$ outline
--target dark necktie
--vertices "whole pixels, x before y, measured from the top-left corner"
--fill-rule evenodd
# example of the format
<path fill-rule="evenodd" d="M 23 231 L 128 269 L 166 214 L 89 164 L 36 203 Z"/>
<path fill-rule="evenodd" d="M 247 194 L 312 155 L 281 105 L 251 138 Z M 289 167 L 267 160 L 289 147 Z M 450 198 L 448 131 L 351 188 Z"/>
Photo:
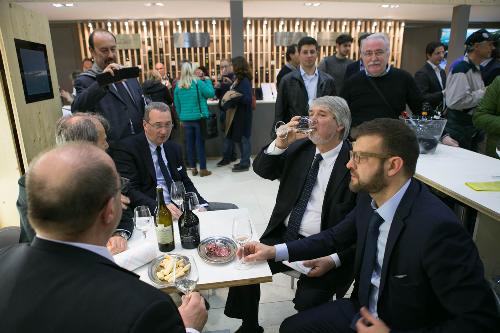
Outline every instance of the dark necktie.
<path fill-rule="evenodd" d="M 292 210 L 288 223 L 288 227 L 285 236 L 285 241 L 297 240 L 301 223 L 301 222 L 307 206 L 313 187 L 317 179 L 319 168 L 319 164 L 323 158 L 320 153 L 316 154 L 313 162 L 310 168 L 301 194 L 295 206 Z"/>
<path fill-rule="evenodd" d="M 162 157 L 161 150 L 162 149 L 161 146 L 157 146 L 156 150 L 158 161 L 160 168 L 161 172 L 163 175 L 168 189 L 170 190 L 172 182 L 172 179 L 165 163 Z"/>
<path fill-rule="evenodd" d="M 368 306 L 371 284 L 371 278 L 374 270 L 377 251 L 377 244 L 379 233 L 379 227 L 384 221 L 377 212 L 374 211 L 369 223 L 365 245 L 364 253 L 360 272 L 358 296 L 359 301 L 361 306 Z"/>

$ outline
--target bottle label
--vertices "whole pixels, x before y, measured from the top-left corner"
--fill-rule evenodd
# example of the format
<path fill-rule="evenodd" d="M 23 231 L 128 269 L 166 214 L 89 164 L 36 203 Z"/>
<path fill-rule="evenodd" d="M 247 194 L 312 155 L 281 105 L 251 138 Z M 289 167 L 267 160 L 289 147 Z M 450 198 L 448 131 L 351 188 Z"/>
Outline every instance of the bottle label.
<path fill-rule="evenodd" d="M 170 226 L 166 227 L 162 225 L 158 225 L 156 228 L 157 240 L 159 244 L 167 244 L 173 242 L 173 231 L 172 226 Z"/>

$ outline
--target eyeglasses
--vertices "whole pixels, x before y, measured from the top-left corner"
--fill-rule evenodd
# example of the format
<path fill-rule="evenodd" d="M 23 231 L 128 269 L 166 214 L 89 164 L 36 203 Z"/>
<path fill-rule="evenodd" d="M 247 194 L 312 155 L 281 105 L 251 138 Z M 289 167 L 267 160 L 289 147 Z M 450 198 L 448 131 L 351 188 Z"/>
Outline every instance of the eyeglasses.
<path fill-rule="evenodd" d="M 166 123 L 157 123 L 151 124 L 149 121 L 145 120 L 146 122 L 147 123 L 154 128 L 154 129 L 159 130 L 163 128 L 170 129 L 172 129 L 174 125 L 170 122 Z"/>
<path fill-rule="evenodd" d="M 363 56 L 368 57 L 372 57 L 374 54 L 377 57 L 379 57 L 385 54 L 386 51 L 384 50 L 378 49 L 380 50 L 370 51 L 372 50 L 363 52 Z"/>
<path fill-rule="evenodd" d="M 348 153 L 350 153 L 350 158 L 355 164 L 359 164 L 360 163 L 362 158 L 375 157 L 373 158 L 386 159 L 392 157 L 392 155 L 386 154 L 373 153 L 369 152 L 353 151 L 352 150 Z"/>

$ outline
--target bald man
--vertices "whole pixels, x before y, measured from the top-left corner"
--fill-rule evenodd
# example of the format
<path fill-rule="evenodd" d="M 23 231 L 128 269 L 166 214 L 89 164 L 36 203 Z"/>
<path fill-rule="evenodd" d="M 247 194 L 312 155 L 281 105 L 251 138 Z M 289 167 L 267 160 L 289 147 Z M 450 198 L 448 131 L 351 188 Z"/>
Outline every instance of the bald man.
<path fill-rule="evenodd" d="M 92 143 L 103 150 L 108 149 L 108 144 L 106 138 L 106 133 L 109 129 L 109 125 L 105 118 L 96 114 L 76 113 L 68 117 L 64 117 L 59 119 L 56 125 L 56 143 L 59 145 L 74 141 L 83 141 Z M 128 197 L 121 195 L 122 208 L 125 210 L 119 226 L 108 242 L 108 248 L 114 255 L 127 249 L 127 241 L 131 235 L 133 230 L 132 211 L 127 209 L 130 202 Z M 28 207 L 26 198 L 25 181 L 25 174 L 18 180 L 19 188 L 19 192 L 18 199 L 16 204 L 20 215 L 20 223 L 21 229 L 20 242 L 31 242 L 35 236 L 35 232 L 28 221 L 27 214 Z"/>
<path fill-rule="evenodd" d="M 87 143 L 70 143 L 51 150 L 33 161 L 27 174 L 27 188 L 30 220 L 37 234 L 32 244 L 20 244 L 0 250 L 0 319 L 0 330 L 5 333 L 16 332 L 167 332 L 181 333 L 201 331 L 207 319 L 207 313 L 203 299 L 197 292 L 184 298 L 178 310 L 167 294 L 139 280 L 137 275 L 116 265 L 105 245 L 117 227 L 122 213 L 120 195 L 120 179 L 112 160 L 102 149 Z"/>

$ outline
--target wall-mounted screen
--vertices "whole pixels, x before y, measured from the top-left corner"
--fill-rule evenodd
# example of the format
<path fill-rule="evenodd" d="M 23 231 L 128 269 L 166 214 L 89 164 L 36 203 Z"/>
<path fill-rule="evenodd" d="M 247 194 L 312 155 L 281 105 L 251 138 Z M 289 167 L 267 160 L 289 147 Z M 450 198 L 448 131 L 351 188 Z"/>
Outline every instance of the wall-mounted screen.
<path fill-rule="evenodd" d="M 48 99 L 53 99 L 54 97 L 52 86 L 51 77 L 45 45 L 24 40 L 14 39 L 21 75 L 26 103 L 30 103 Z"/>
<path fill-rule="evenodd" d="M 445 45 L 447 46 L 449 44 L 451 28 L 444 28 L 442 30 L 441 28 L 441 33 L 440 42 Z M 465 40 L 467 38 L 473 33 L 478 30 L 480 29 L 478 28 L 474 28 L 470 29 L 467 29 Z M 488 31 L 491 33 L 492 33 L 498 30 L 499 29 L 485 29 Z"/>

